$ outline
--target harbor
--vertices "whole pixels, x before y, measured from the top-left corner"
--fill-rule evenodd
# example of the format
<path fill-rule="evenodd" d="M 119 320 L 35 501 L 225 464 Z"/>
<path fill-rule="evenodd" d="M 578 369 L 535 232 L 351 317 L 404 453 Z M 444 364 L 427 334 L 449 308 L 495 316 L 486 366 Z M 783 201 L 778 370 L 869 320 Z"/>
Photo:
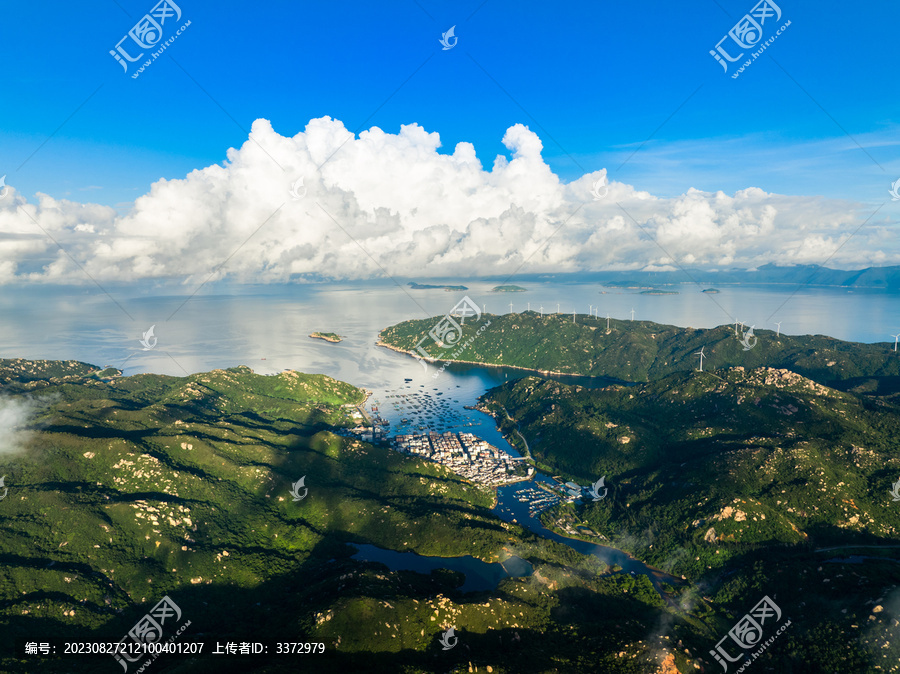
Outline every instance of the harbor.
<path fill-rule="evenodd" d="M 347 407 L 355 425 L 348 434 L 368 442 L 388 444 L 396 451 L 425 458 L 448 467 L 455 473 L 474 483 L 497 488 L 517 483 L 515 491 L 507 495 L 526 508 L 529 517 L 537 518 L 545 511 L 561 503 L 572 503 L 584 499 L 588 488 L 537 474 L 521 455 L 496 431 L 492 419 L 474 406 L 460 406 L 460 401 L 449 396 L 453 394 L 420 384 L 415 386 L 405 379 L 404 384 L 369 396 L 363 405 Z M 489 428 L 495 432 L 494 445 L 484 438 Z M 461 429 L 476 426 L 477 434 Z"/>

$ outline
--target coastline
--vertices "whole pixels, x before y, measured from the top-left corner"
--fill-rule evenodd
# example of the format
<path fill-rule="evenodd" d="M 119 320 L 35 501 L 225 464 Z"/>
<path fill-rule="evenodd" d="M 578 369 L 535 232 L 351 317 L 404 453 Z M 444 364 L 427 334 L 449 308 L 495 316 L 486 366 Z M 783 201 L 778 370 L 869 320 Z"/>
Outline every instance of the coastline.
<path fill-rule="evenodd" d="M 478 361 L 454 360 L 447 360 L 423 357 L 421 360 L 431 363 L 443 363 L 445 362 L 476 365 L 485 367 L 504 368 L 510 368 L 540 374 L 567 376 L 571 376 L 588 377 L 600 379 L 613 379 L 604 375 L 599 375 L 585 374 L 577 372 L 567 372 L 547 370 L 511 365 L 490 363 Z M 383 347 L 399 353 L 414 356 L 411 352 L 403 349 L 383 342 L 379 337 L 376 346 Z M 621 384 L 611 383 L 608 385 L 625 385 L 630 382 L 622 382 Z"/>
<path fill-rule="evenodd" d="M 630 551 L 610 545 L 608 540 L 601 543 L 596 541 L 577 537 L 556 529 L 555 525 L 547 528 L 537 516 L 536 522 L 548 532 L 563 539 L 583 544 L 591 545 L 611 550 L 625 555 L 628 559 L 641 565 L 650 572 L 648 576 L 659 594 L 664 598 L 671 601 L 658 584 L 662 581 L 680 584 L 691 581 L 673 576 L 662 570 L 648 565 Z M 447 361 L 431 358 L 422 358 L 422 360 L 431 363 L 452 362 L 499 368 L 506 367 L 538 374 L 569 375 L 602 378 L 608 378 L 598 375 L 584 375 L 568 372 L 558 372 L 507 365 L 499 365 L 481 362 L 455 360 Z M 492 492 L 492 512 L 499 504 L 499 487 L 511 484 L 534 481 L 534 477 L 539 471 L 532 458 L 526 457 L 526 463 L 535 468 L 535 473 L 529 476 L 525 476 L 502 485 L 488 487 Z M 380 333 L 375 345 L 410 356 L 414 355 L 409 351 L 383 342 Z M 499 429 L 499 420 L 495 414 L 477 404 L 474 409 L 491 417 Z M 549 540 L 553 539 L 531 529 L 522 522 L 515 522 L 516 525 Z M 501 431 L 501 435 L 509 442 L 508 434 Z M 472 483 L 477 488 L 486 486 Z M 448 468 L 453 475 L 460 476 Z M 610 570 L 610 574 L 623 572 L 614 572 Z M 612 565 L 607 563 L 611 570 Z"/>

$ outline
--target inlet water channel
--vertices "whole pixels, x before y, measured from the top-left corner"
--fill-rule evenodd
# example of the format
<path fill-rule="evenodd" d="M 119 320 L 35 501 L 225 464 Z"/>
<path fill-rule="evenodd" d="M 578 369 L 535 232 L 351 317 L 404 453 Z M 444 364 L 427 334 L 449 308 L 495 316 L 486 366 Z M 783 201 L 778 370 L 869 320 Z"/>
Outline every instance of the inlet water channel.
<path fill-rule="evenodd" d="M 517 368 L 480 366 L 472 364 L 452 363 L 435 379 L 431 376 L 437 369 L 432 367 L 426 373 L 410 356 L 383 349 L 386 358 L 401 360 L 397 365 L 407 372 L 404 381 L 388 388 L 375 389 L 367 404 L 376 406 L 379 415 L 390 422 L 390 436 L 402 433 L 425 432 L 471 432 L 514 456 L 521 456 L 520 452 L 506 441 L 493 418 L 470 408 L 485 391 L 497 385 L 532 375 L 570 385 L 595 388 L 628 383 L 600 377 L 538 374 Z M 542 537 L 562 543 L 583 554 L 594 555 L 609 566 L 618 565 L 624 573 L 647 576 L 657 591 L 664 595 L 660 582 L 679 585 L 685 581 L 648 566 L 618 549 L 564 536 L 548 529 L 529 513 L 529 504 L 516 498 L 521 492 L 534 487 L 536 482 L 555 485 L 556 481 L 544 474 L 536 471 L 530 480 L 503 486 L 497 489 L 497 504 L 492 511 L 502 520 L 517 524 Z M 415 562 L 428 572 L 433 568 L 451 568 L 465 572 L 454 560 L 463 558 L 430 558 L 438 560 L 444 559 L 443 567 L 421 561 Z M 400 560 L 380 553 L 380 560 L 396 571 L 392 563 Z M 486 573 L 469 566 L 470 573 Z M 406 555 L 412 553 L 392 553 Z"/>
<path fill-rule="evenodd" d="M 503 578 L 530 576 L 534 571 L 530 563 L 514 555 L 500 563 L 488 563 L 468 555 L 456 557 L 424 556 L 411 551 L 401 552 L 384 549 L 368 544 L 351 544 L 360 550 L 351 558 L 362 561 L 385 563 L 393 571 L 407 570 L 425 574 L 437 569 L 447 569 L 465 574 L 465 583 L 458 589 L 462 592 L 475 592 L 495 589 Z"/>

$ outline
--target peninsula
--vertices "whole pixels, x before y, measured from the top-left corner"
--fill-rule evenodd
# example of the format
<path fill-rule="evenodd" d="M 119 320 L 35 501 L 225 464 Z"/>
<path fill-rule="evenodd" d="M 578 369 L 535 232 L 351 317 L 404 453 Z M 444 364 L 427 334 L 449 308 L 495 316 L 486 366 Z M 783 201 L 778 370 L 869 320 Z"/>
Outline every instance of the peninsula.
<path fill-rule="evenodd" d="M 379 344 L 412 355 L 417 344 L 436 361 L 451 361 L 514 367 L 539 372 L 607 377 L 629 382 L 653 381 L 671 374 L 691 371 L 698 368 L 697 352 L 705 348 L 705 367 L 720 368 L 740 366 L 751 368 L 766 366 L 787 369 L 826 385 L 841 387 L 875 385 L 875 379 L 895 388 L 892 378 L 900 377 L 900 360 L 893 350 L 893 343 L 859 343 L 843 341 L 822 335 L 791 336 L 771 330 L 755 329 L 756 347 L 746 350 L 742 329 L 732 324 L 708 329 L 688 328 L 652 322 L 600 318 L 583 314 L 571 315 L 551 314 L 542 316 L 532 311 L 485 316 L 479 321 L 465 321 L 456 351 L 442 350 L 428 335 L 435 325 L 432 319 L 409 320 L 386 328 L 380 333 Z M 491 326 L 481 329 L 488 318 Z"/>

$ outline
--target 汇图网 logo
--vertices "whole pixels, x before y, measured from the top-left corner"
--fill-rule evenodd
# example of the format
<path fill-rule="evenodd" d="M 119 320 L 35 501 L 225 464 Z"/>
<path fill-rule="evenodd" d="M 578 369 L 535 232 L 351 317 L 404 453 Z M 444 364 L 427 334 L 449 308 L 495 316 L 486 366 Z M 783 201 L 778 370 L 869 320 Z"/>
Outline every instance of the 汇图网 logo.
<path fill-rule="evenodd" d="M 410 354 L 419 361 L 423 368 L 427 371 L 426 359 L 437 360 L 427 352 L 422 344 L 429 336 L 438 347 L 444 349 L 451 348 L 456 350 L 450 356 L 455 357 L 474 342 L 475 338 L 479 335 L 490 325 L 490 320 L 480 327 L 476 334 L 461 344 L 461 339 L 466 318 L 473 317 L 476 321 L 480 321 L 483 313 L 476 303 L 466 295 L 462 300 L 429 331 L 427 336 L 420 339 L 413 347 L 414 351 Z M 443 358 L 445 354 L 441 353 L 438 359 Z M 444 370 L 443 366 L 438 374 Z M 459 318 L 458 323 L 454 318 Z"/>
<path fill-rule="evenodd" d="M 127 636 L 120 640 L 121 648 L 117 648 L 113 655 L 127 674 L 130 664 L 135 664 L 146 656 L 146 650 L 129 647 L 132 641 L 141 644 L 161 643 L 165 631 L 164 626 L 167 620 L 176 623 L 181 622 L 182 612 L 180 608 L 167 594 L 142 618 L 128 631 Z M 169 643 L 173 642 L 191 623 L 189 619 L 175 634 L 168 639 Z M 160 656 L 161 649 L 155 652 L 153 660 Z M 153 661 L 147 659 L 145 667 Z M 144 671 L 143 667 L 137 671 Z"/>
<path fill-rule="evenodd" d="M 754 60 L 773 42 L 790 23 L 790 20 L 776 31 L 771 31 L 771 24 L 780 20 L 782 15 L 780 7 L 771 0 L 760 0 L 748 13 L 744 15 L 709 52 L 723 68 L 724 72 L 728 73 L 729 63 L 733 63 L 744 57 L 747 50 L 759 47 L 742 66 L 738 72 L 742 71 Z M 772 35 L 765 43 L 761 41 L 767 31 Z M 736 77 L 740 73 L 736 73 L 731 76 Z M 766 26 L 767 21 L 771 22 Z"/>
<path fill-rule="evenodd" d="M 190 21 L 174 31 L 172 24 L 180 20 L 182 12 L 179 6 L 171 0 L 161 0 L 135 24 L 109 52 L 123 68 L 124 73 L 128 73 L 129 65 L 143 58 L 147 50 L 157 48 L 131 78 L 135 78 L 172 43 L 190 23 Z M 166 33 L 172 35 L 165 42 L 161 41 Z"/>
<path fill-rule="evenodd" d="M 748 351 L 752 349 L 756 346 L 758 342 L 758 338 L 754 335 L 754 331 L 755 325 L 750 327 L 750 328 L 747 332 L 743 333 L 742 338 L 739 342 L 744 346 L 743 351 Z"/>
<path fill-rule="evenodd" d="M 443 650 L 449 650 L 456 646 L 458 642 L 458 637 L 454 636 L 454 629 L 455 628 L 451 627 L 443 633 L 439 641 L 443 647 L 442 651 Z"/>
<path fill-rule="evenodd" d="M 592 185 L 591 193 L 595 202 L 603 199 L 608 195 L 609 191 L 607 178 L 604 176 L 595 181 Z"/>
<path fill-rule="evenodd" d="M 588 493 L 594 501 L 602 500 L 607 495 L 608 489 L 605 485 L 605 475 L 592 485 L 588 492 Z M 601 488 L 603 490 L 601 496 L 600 492 Z"/>
<path fill-rule="evenodd" d="M 890 196 L 891 194 L 892 201 L 900 201 L 900 178 L 891 185 L 891 189 L 889 191 Z"/>
<path fill-rule="evenodd" d="M 458 39 L 454 34 L 455 29 L 455 25 L 448 30 L 442 34 L 442 38 L 439 41 L 443 46 L 442 50 L 449 50 L 456 46 Z"/>
<path fill-rule="evenodd" d="M 307 191 L 304 185 L 304 178 L 302 177 L 292 183 L 289 193 L 294 201 L 303 199 L 306 195 Z"/>
<path fill-rule="evenodd" d="M 306 497 L 309 488 L 305 488 L 305 476 L 302 476 L 297 482 L 293 483 L 291 493 L 294 502 L 299 501 Z M 300 492 L 300 488 L 303 488 L 303 492 L 301 496 Z"/>
<path fill-rule="evenodd" d="M 146 331 L 142 333 L 143 336 L 140 342 L 143 346 L 145 351 L 154 349 L 153 348 L 157 345 L 158 341 L 154 333 L 155 323 Z"/>
<path fill-rule="evenodd" d="M 731 628 L 726 636 L 719 640 L 715 649 L 708 652 L 723 666 L 724 671 L 728 673 L 728 663 L 735 663 L 746 657 L 744 651 L 760 646 L 756 651 L 752 652 L 742 666 L 747 666 L 754 661 L 791 623 L 790 619 L 782 624 L 772 637 L 763 642 L 764 627 L 768 621 L 770 627 L 781 620 L 782 611 L 769 596 L 765 596 L 754 607 Z M 740 652 L 733 657 L 723 645 L 724 641 L 729 638 L 738 646 Z"/>

